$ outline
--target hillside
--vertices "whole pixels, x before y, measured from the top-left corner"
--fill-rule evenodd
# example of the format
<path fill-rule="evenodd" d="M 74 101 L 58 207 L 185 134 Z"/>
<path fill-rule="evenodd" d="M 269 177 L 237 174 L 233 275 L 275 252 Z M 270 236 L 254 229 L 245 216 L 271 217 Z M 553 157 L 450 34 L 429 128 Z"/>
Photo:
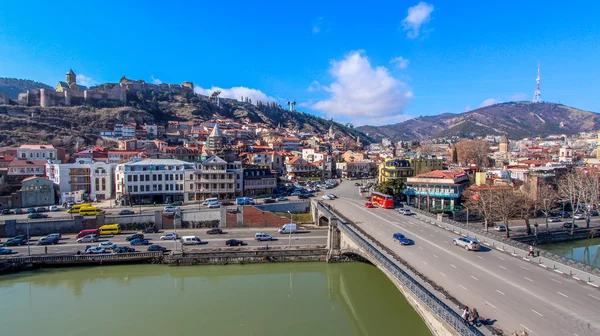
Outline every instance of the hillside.
<path fill-rule="evenodd" d="M 53 89 L 51 86 L 38 82 L 30 80 L 19 79 L 15 78 L 6 78 L 0 77 L 0 92 L 4 92 L 8 93 L 10 99 L 17 100 L 18 98 L 18 94 L 31 90 L 44 88 L 45 89 Z"/>
<path fill-rule="evenodd" d="M 19 144 L 44 142 L 66 147 L 72 147 L 76 144 L 93 144 L 100 139 L 99 134 L 100 130 L 113 127 L 115 123 L 121 122 L 154 123 L 166 126 L 167 120 L 190 121 L 205 121 L 215 117 L 230 118 L 243 123 L 262 122 L 274 128 L 279 124 L 296 130 L 318 134 L 325 134 L 331 125 L 337 133 L 354 139 L 359 136 L 366 141 L 370 139 L 357 130 L 349 128 L 341 124 L 306 113 L 291 111 L 274 104 L 261 104 L 255 105 L 231 99 L 220 99 L 220 108 L 206 96 L 169 94 L 165 93 L 156 94 L 152 92 L 128 96 L 128 107 L 104 108 L 92 106 L 50 107 L 0 106 L 0 145 L 7 146 Z"/>
<path fill-rule="evenodd" d="M 508 102 L 493 105 L 458 114 L 447 113 L 435 116 L 419 117 L 395 124 L 380 126 L 362 126 L 357 129 L 377 139 L 387 137 L 393 140 L 422 140 L 443 137 L 455 136 L 469 138 L 480 136 L 505 134 L 512 139 L 518 139 L 526 137 L 545 136 L 552 134 L 573 134 L 584 131 L 600 130 L 600 114 L 553 103 Z"/>

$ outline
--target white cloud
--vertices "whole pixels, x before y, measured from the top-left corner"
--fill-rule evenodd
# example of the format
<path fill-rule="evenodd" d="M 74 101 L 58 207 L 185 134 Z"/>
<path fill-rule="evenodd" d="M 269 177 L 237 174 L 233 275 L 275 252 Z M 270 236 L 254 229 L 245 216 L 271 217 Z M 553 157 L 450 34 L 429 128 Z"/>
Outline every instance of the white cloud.
<path fill-rule="evenodd" d="M 519 93 L 512 95 L 510 98 L 511 101 L 522 101 L 526 99 L 527 97 L 528 96 L 524 93 Z"/>
<path fill-rule="evenodd" d="M 251 98 L 253 104 L 256 104 L 257 101 L 268 102 L 278 102 L 275 98 L 267 95 L 260 90 L 244 87 L 234 87 L 227 89 L 213 86 L 209 89 L 206 89 L 195 85 L 194 89 L 195 93 L 207 96 L 210 96 L 214 91 L 219 90 L 221 91 L 220 98 L 228 98 L 232 99 L 241 100 L 241 96 Z"/>
<path fill-rule="evenodd" d="M 155 84 L 161 84 L 163 83 L 160 79 L 156 78 L 153 76 L 151 76 L 152 80 L 152 83 Z"/>
<path fill-rule="evenodd" d="M 323 21 L 324 20 L 323 17 L 318 17 L 312 27 L 312 30 L 313 34 L 317 34 L 321 32 Z"/>
<path fill-rule="evenodd" d="M 352 51 L 341 60 L 331 62 L 330 73 L 335 81 L 328 86 L 320 86 L 324 91 L 330 94 L 329 98 L 318 102 L 312 105 L 313 109 L 325 112 L 328 117 L 344 117 L 349 119 L 357 125 L 369 120 L 374 120 L 379 124 L 386 118 L 400 118 L 405 107 L 413 95 L 407 85 L 391 76 L 387 68 L 382 66 L 373 67 L 363 51 Z"/>
<path fill-rule="evenodd" d="M 481 103 L 479 107 L 484 107 L 499 103 L 500 101 L 498 99 L 494 98 L 488 98 Z"/>
<path fill-rule="evenodd" d="M 77 83 L 87 87 L 91 87 L 99 84 L 99 82 L 90 77 L 87 76 L 83 74 L 77 74 Z"/>
<path fill-rule="evenodd" d="M 317 81 L 315 80 L 311 82 L 311 83 L 307 89 L 307 91 L 311 92 L 318 91 L 322 89 L 321 84 Z"/>
<path fill-rule="evenodd" d="M 420 34 L 422 25 L 428 22 L 431 18 L 431 14 L 434 10 L 434 6 L 429 4 L 425 2 L 420 2 L 415 6 L 408 8 L 408 13 L 407 17 L 403 19 L 402 24 L 403 29 L 407 31 L 407 37 L 412 38 L 417 38 Z"/>
<path fill-rule="evenodd" d="M 409 60 L 401 56 L 400 56 L 392 59 L 390 62 L 392 64 L 396 67 L 400 69 L 405 69 L 407 68 L 409 64 Z"/>
<path fill-rule="evenodd" d="M 465 108 L 464 112 L 467 112 L 471 110 L 471 108 L 468 104 Z"/>

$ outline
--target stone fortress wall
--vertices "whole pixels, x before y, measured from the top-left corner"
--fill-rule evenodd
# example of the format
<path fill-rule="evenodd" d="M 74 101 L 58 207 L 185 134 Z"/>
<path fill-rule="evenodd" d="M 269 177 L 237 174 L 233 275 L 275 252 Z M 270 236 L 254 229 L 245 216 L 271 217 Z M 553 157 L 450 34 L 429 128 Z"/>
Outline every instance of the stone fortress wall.
<path fill-rule="evenodd" d="M 18 104 L 22 105 L 47 107 L 52 106 L 74 106 L 88 104 L 92 104 L 112 107 L 125 105 L 127 101 L 127 93 L 146 92 L 151 91 L 173 93 L 177 94 L 194 93 L 194 84 L 190 82 L 185 82 L 181 84 L 149 84 L 142 80 L 131 80 L 123 76 L 119 83 L 108 83 L 80 91 L 74 90 L 61 91 L 48 89 L 30 90 L 24 93 L 19 94 L 18 99 Z M 0 104 L 2 104 L 3 97 L 0 95 Z M 4 104 L 8 104 L 7 100 Z"/>

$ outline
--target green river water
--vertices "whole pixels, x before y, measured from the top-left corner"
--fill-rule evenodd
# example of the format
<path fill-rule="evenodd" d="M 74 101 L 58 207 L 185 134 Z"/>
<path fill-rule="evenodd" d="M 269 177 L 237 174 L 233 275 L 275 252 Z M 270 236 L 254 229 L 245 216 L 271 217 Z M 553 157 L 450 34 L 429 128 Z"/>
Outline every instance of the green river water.
<path fill-rule="evenodd" d="M 600 267 L 600 238 L 596 238 L 592 239 L 583 239 L 574 241 L 570 241 L 558 243 L 540 245 L 539 247 L 550 252 L 591 265 L 596 267 Z"/>
<path fill-rule="evenodd" d="M 275 264 L 181 267 L 172 267 L 161 265 L 133 265 L 51 269 L 28 272 L 0 277 L 0 335 L 91 335 L 266 335 L 311 335 L 343 336 L 358 335 L 431 335 L 424 323 L 391 282 L 373 266 L 361 263 L 330 264 L 324 263 L 282 263 Z"/>

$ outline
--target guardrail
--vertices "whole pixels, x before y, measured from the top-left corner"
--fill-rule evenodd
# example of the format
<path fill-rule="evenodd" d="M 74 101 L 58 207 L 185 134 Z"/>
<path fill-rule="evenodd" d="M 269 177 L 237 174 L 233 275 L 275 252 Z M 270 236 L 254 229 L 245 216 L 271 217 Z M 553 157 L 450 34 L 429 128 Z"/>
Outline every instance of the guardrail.
<path fill-rule="evenodd" d="M 482 332 L 467 322 L 456 312 L 432 293 L 386 256 L 377 248 L 366 239 L 356 232 L 353 226 L 347 221 L 336 214 L 339 220 L 339 225 L 340 231 L 342 231 L 350 237 L 378 263 L 400 282 L 409 290 L 434 313 L 445 321 L 449 325 L 461 335 L 478 336 L 484 336 Z M 319 205 L 324 207 L 329 210 L 331 209 L 319 201 Z"/>
<path fill-rule="evenodd" d="M 425 217 L 420 219 L 425 222 L 453 232 L 459 235 L 475 238 L 481 243 L 486 246 L 536 264 L 540 266 L 571 277 L 584 282 L 596 288 L 600 287 L 600 269 L 571 259 L 560 256 L 550 252 L 538 249 L 539 255 L 534 257 L 528 257 L 529 245 L 510 239 L 503 239 L 481 229 L 466 226 L 465 224 L 448 219 L 439 221 L 436 215 L 412 207 L 408 207 L 413 212 L 419 216 Z"/>
<path fill-rule="evenodd" d="M 84 261 L 107 260 L 113 260 L 137 258 L 144 258 L 159 257 L 163 255 L 163 252 L 142 252 L 138 253 L 109 254 L 78 255 L 49 256 L 13 258 L 0 259 L 0 263 L 39 263 L 50 262 L 73 261 Z"/>

